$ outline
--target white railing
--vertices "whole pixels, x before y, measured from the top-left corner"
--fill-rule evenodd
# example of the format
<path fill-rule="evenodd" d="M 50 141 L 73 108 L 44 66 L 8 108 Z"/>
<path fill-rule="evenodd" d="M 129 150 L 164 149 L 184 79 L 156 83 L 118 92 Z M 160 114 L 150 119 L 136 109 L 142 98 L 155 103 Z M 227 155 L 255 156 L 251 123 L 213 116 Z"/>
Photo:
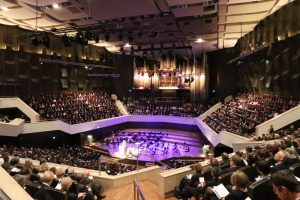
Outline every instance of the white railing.
<path fill-rule="evenodd" d="M 0 108 L 12 108 L 16 107 L 29 117 L 31 122 L 34 123 L 39 121 L 40 119 L 40 115 L 36 112 L 24 102 L 19 98 L 15 97 L 11 97 L 13 98 L 0 98 Z"/>
<path fill-rule="evenodd" d="M 216 104 L 205 112 L 200 115 L 199 118 L 199 119 L 203 120 L 212 113 L 218 110 L 223 104 L 220 102 Z"/>
<path fill-rule="evenodd" d="M 300 119 L 300 105 L 297 106 L 281 114 L 276 116 L 269 120 L 257 126 L 256 126 L 255 130 L 256 132 L 256 136 L 260 136 L 263 134 L 268 134 L 269 132 L 270 125 L 273 125 L 274 130 L 277 130 L 294 122 Z"/>

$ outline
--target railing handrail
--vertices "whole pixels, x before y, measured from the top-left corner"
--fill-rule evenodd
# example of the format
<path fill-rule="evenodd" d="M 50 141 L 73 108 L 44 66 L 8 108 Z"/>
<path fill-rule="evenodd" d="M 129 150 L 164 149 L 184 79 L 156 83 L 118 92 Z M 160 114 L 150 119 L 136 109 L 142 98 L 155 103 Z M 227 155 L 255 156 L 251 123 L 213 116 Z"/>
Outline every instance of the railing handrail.
<path fill-rule="evenodd" d="M 139 185 L 138 186 L 138 181 L 137 183 L 136 179 L 134 179 L 134 200 L 139 200 L 140 198 L 138 197 L 141 197 L 141 200 L 146 200 L 142 191 Z"/>

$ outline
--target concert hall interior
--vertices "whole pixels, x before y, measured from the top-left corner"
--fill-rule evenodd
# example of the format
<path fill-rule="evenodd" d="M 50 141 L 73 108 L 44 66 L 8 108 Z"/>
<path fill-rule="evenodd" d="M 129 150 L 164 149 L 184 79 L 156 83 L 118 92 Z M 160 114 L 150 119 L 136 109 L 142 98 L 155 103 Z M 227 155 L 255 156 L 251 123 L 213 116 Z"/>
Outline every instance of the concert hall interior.
<path fill-rule="evenodd" d="M 75 0 L 0 0 L 0 189 L 0 200 L 101 200 L 149 200 L 205 200 L 222 199 L 255 200 L 292 199 L 300 193 L 292 188 L 300 188 L 300 18 L 300 0 Z M 225 189 L 226 193 L 221 194 L 219 189 Z"/>

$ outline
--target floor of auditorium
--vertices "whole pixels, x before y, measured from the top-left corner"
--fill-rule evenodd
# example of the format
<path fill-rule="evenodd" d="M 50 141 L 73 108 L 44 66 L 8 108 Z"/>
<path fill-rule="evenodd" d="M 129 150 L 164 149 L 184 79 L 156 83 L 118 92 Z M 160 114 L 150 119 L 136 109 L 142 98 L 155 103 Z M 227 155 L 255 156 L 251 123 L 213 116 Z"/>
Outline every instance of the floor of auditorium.
<path fill-rule="evenodd" d="M 128 184 L 130 185 L 127 185 L 115 188 L 110 189 L 106 191 L 105 190 L 106 199 L 113 200 L 133 200 L 134 198 L 134 193 L 133 184 Z M 159 190 L 158 186 L 152 182 L 147 180 L 142 180 L 144 181 L 139 181 L 138 183 L 141 189 L 142 190 L 146 200 L 162 200 L 159 196 L 158 192 Z M 178 198 L 174 197 L 169 197 L 164 200 L 175 200 Z"/>
<path fill-rule="evenodd" d="M 162 139 L 161 139 L 160 143 L 168 144 L 169 148 L 168 153 L 163 153 L 163 147 L 159 147 L 155 154 L 149 150 L 152 148 L 146 148 L 139 150 L 141 154 L 139 160 L 151 162 L 155 162 L 157 160 L 162 160 L 173 157 L 199 157 L 202 153 L 202 146 L 205 144 L 202 144 L 200 138 L 199 133 L 184 131 L 173 130 L 165 129 L 126 129 L 121 132 L 163 132 L 168 134 Z M 108 145 L 104 145 L 98 144 L 97 146 L 107 149 L 113 157 L 124 158 L 119 154 L 119 150 L 118 146 L 112 144 Z M 176 152 L 173 150 L 175 142 L 179 151 Z M 185 152 L 185 145 L 189 145 L 189 152 Z M 134 144 L 127 144 L 127 148 L 131 148 L 130 145 L 134 146 Z M 137 159 L 133 157 L 132 159 Z"/>

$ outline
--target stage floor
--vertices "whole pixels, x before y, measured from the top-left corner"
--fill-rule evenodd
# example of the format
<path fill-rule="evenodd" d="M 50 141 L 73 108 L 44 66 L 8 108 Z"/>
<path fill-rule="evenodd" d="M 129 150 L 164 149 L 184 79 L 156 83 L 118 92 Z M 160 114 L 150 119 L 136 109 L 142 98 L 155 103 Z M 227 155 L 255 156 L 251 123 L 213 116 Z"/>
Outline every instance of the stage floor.
<path fill-rule="evenodd" d="M 132 133 L 135 132 L 161 132 L 165 135 L 161 139 L 153 144 L 147 145 L 145 141 L 138 143 L 140 144 L 127 142 L 126 145 L 127 152 L 126 155 L 120 153 L 119 143 L 109 144 L 101 144 L 97 143 L 97 146 L 104 149 L 107 149 L 113 157 L 123 159 L 130 159 L 135 160 L 138 158 L 135 156 L 131 156 L 133 155 L 139 154 L 138 160 L 144 161 L 151 162 L 159 161 L 174 157 L 199 157 L 202 153 L 202 149 L 203 145 L 198 134 L 199 133 L 162 129 L 128 129 L 121 131 L 124 132 Z M 186 148 L 188 145 L 189 151 L 187 152 Z M 166 152 L 165 147 L 169 147 Z M 131 153 L 132 150 L 135 153 Z"/>

